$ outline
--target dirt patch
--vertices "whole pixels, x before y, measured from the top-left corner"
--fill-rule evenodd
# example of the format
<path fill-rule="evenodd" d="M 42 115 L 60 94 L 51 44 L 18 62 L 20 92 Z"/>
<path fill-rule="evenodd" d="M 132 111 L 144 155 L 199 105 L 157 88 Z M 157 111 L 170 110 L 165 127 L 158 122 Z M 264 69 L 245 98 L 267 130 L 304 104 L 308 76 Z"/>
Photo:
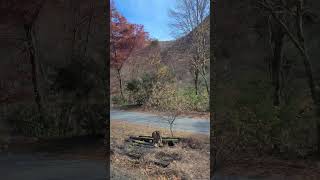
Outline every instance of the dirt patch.
<path fill-rule="evenodd" d="M 175 136 L 187 139 L 193 137 L 192 143 L 196 141 L 203 144 L 202 148 L 192 148 L 188 145 L 189 141 L 186 141 L 179 143 L 172 147 L 166 146 L 159 148 L 148 148 L 142 147 L 129 149 L 125 142 L 125 140 L 131 136 L 146 135 L 151 135 L 152 132 L 159 129 L 164 136 L 170 136 L 170 132 L 169 130 L 150 127 L 141 125 L 132 124 L 120 121 L 112 122 L 111 124 L 111 148 L 114 153 L 111 157 L 111 165 L 129 172 L 137 172 L 144 175 L 144 177 L 151 179 L 157 178 L 186 179 L 209 179 L 210 166 L 209 165 L 209 136 L 205 135 L 180 132 L 174 132 Z"/>

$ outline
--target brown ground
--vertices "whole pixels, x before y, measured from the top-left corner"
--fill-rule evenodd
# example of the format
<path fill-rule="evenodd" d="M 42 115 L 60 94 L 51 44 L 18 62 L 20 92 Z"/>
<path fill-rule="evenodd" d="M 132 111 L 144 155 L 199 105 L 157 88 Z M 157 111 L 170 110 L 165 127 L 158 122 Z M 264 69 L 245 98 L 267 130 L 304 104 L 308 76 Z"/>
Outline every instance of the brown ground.
<path fill-rule="evenodd" d="M 190 142 L 186 143 L 181 143 L 173 147 L 166 147 L 153 149 L 145 155 L 142 159 L 136 160 L 132 159 L 125 154 L 121 154 L 121 147 L 124 143 L 124 140 L 130 136 L 135 135 L 151 135 L 153 131 L 160 130 L 163 136 L 170 136 L 170 131 L 165 129 L 155 128 L 147 126 L 128 123 L 121 121 L 111 121 L 111 148 L 113 152 L 111 159 L 111 165 L 131 173 L 139 174 L 148 179 L 167 178 L 180 179 L 184 178 L 191 179 L 209 179 L 209 156 L 210 158 L 209 149 L 209 136 L 204 135 L 200 135 L 182 132 L 175 132 L 173 136 L 180 137 L 184 137 L 190 139 Z M 165 168 L 155 165 L 152 161 L 160 154 L 175 156 L 179 156 L 178 160 L 173 161 L 169 166 Z"/>
<path fill-rule="evenodd" d="M 272 157 L 262 157 L 250 158 L 238 157 L 238 159 L 231 160 L 227 161 L 219 171 L 220 174 L 229 176 L 234 175 L 250 177 L 274 177 L 274 179 L 283 179 L 302 180 L 306 179 L 307 180 L 316 180 L 320 179 L 320 164 L 313 161 L 301 160 L 282 160 Z"/>
<path fill-rule="evenodd" d="M 188 179 L 208 179 L 209 175 L 209 166 L 210 162 L 209 158 L 209 137 L 204 135 L 198 135 L 182 132 L 176 132 L 174 136 L 183 137 L 192 137 L 203 144 L 207 144 L 208 146 L 200 150 L 198 149 L 186 148 L 181 145 L 175 148 L 161 148 L 145 157 L 142 161 L 136 161 L 129 158 L 127 156 L 114 153 L 112 157 L 112 165 L 120 168 L 132 173 L 137 173 L 141 174 L 145 177 L 151 178 L 163 176 L 168 177 L 178 176 L 178 178 L 185 177 Z M 227 177 L 231 176 L 244 177 L 267 177 L 273 180 L 283 179 L 302 180 L 316 180 L 320 179 L 320 162 L 313 160 L 282 160 L 276 157 L 258 157 L 253 155 L 241 154 L 230 154 L 231 159 L 227 159 L 219 170 L 219 175 Z M 111 136 L 112 148 L 115 148 L 123 143 L 125 138 L 129 137 L 131 135 L 151 135 L 152 132 L 159 129 L 141 125 L 132 124 L 120 121 L 121 122 L 111 122 Z M 164 152 L 168 154 L 172 154 L 177 153 L 182 155 L 183 159 L 172 164 L 167 168 L 161 168 L 150 163 L 147 162 L 153 159 L 158 152 Z M 165 136 L 169 136 L 170 132 L 167 130 L 161 129 L 161 131 Z"/>

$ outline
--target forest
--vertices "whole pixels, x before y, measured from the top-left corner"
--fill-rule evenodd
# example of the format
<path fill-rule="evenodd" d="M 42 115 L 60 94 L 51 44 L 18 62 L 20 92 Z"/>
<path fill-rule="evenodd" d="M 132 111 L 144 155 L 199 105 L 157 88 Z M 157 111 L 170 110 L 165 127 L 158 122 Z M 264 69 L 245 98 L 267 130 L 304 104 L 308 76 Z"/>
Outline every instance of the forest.
<path fill-rule="evenodd" d="M 319 83 L 319 34 L 319 12 L 320 5 L 318 1 L 290 0 L 281 1 L 273 0 L 261 0 L 255 1 L 247 0 L 235 2 L 226 0 L 216 3 L 214 38 L 215 74 L 215 93 L 213 97 L 215 111 L 212 128 L 214 136 L 211 140 L 215 154 L 215 162 L 211 168 L 217 170 L 225 166 L 232 167 L 241 167 L 241 163 L 252 164 L 252 169 L 247 167 L 239 170 L 244 174 L 248 174 L 250 170 L 258 174 L 264 172 L 268 175 L 273 174 L 281 175 L 287 177 L 289 173 L 294 179 L 319 177 L 319 169 L 316 164 L 320 150 Z M 287 163 L 285 172 L 278 172 L 284 165 L 280 163 Z M 253 167 L 260 162 L 261 167 Z M 293 164 L 300 168 L 292 168 Z M 232 162 L 233 166 L 227 162 Z"/>
<path fill-rule="evenodd" d="M 104 2 L 99 3 L 84 1 L 49 1 L 45 0 L 37 1 L 29 1 L 11 0 L 9 1 L 1 1 L 1 71 L 0 101 L 1 105 L 1 122 L 6 123 L 10 133 L 39 137 L 65 137 L 89 134 L 104 134 L 105 115 L 105 105 L 106 89 L 104 85 L 107 79 L 106 74 L 106 50 L 106 28 L 104 14 Z"/>
<path fill-rule="evenodd" d="M 209 123 L 210 110 L 209 105 L 210 81 L 210 0 L 201 0 L 197 1 L 189 0 L 183 1 L 177 0 L 175 5 L 163 12 L 164 7 L 159 15 L 168 18 L 168 26 L 174 37 L 173 40 L 158 39 L 152 36 L 152 32 L 148 32 L 149 28 L 142 19 L 149 19 L 141 16 L 141 24 L 131 22 L 132 17 L 139 17 L 139 10 L 129 7 L 123 1 L 111 1 L 110 22 L 110 61 L 110 110 L 111 114 L 110 131 L 111 167 L 114 179 L 121 178 L 125 175 L 138 179 L 209 179 L 209 154 L 209 131 Z M 140 1 L 139 6 L 163 5 L 167 3 L 162 1 Z M 129 15 L 125 13 L 127 8 L 135 12 Z M 146 8 L 146 15 L 153 15 Z M 166 25 L 160 24 L 158 28 L 164 27 Z"/>
<path fill-rule="evenodd" d="M 177 34 L 176 40 L 170 41 L 161 41 L 149 37 L 147 32 L 145 32 L 142 25 L 132 24 L 125 19 L 114 7 L 112 10 L 111 37 L 110 41 L 111 49 L 111 74 L 110 78 L 111 84 L 111 103 L 115 106 L 125 106 L 132 105 L 141 106 L 146 109 L 166 112 L 173 111 L 182 113 L 185 112 L 209 112 L 209 101 L 210 85 L 209 76 L 210 72 L 209 63 L 209 20 L 208 11 L 204 12 L 199 19 L 182 27 L 178 26 L 183 17 L 179 17 L 179 13 L 174 11 L 171 12 L 172 19 L 179 19 L 170 26 Z"/>
<path fill-rule="evenodd" d="M 175 39 L 166 41 L 154 38 L 143 24 L 131 22 L 111 0 L 109 12 L 103 1 L 96 2 L 83 0 L 0 0 L 0 153 L 3 149 L 16 150 L 14 141 L 23 137 L 19 142 L 32 151 L 31 144 L 38 141 L 46 151 L 52 148 L 58 152 L 67 147 L 69 154 L 102 159 L 111 163 L 113 173 L 123 176 L 175 179 L 208 179 L 210 174 L 216 177 L 274 177 L 296 179 L 316 179 L 320 177 L 320 65 L 318 61 L 320 54 L 320 0 L 222 0 L 218 1 L 200 0 L 176 0 L 181 3 L 168 11 L 169 25 Z M 149 144 L 140 140 L 152 139 L 155 132 L 161 133 L 165 142 L 171 140 L 172 147 L 152 144 L 152 148 L 134 148 L 127 142 L 132 141 L 136 144 Z M 48 143 L 49 138 L 63 140 L 63 146 Z M 103 147 L 103 142 L 85 138 L 101 136 L 108 148 Z M 131 123 L 125 120 L 130 118 L 140 123 Z M 110 156 L 103 154 L 110 148 Z M 149 126 L 150 121 L 158 126 Z"/>

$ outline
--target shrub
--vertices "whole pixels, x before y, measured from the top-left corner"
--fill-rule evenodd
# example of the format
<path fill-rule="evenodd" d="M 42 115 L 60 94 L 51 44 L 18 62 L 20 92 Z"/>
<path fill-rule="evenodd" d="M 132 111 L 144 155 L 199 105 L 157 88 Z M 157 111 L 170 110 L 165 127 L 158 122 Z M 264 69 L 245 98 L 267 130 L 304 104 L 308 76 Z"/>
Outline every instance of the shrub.
<path fill-rule="evenodd" d="M 151 74 L 145 73 L 141 78 L 137 79 L 132 79 L 126 83 L 126 89 L 129 93 L 129 97 L 130 96 L 133 102 L 133 103 L 141 105 L 146 103 L 150 97 L 152 93 L 152 89 L 156 80 L 156 78 L 154 74 Z"/>
<path fill-rule="evenodd" d="M 131 79 L 133 80 L 128 81 L 126 85 L 126 90 L 132 92 L 136 93 L 137 92 L 140 90 L 140 85 L 141 87 L 140 83 L 141 83 L 140 81 L 136 79 Z"/>
<path fill-rule="evenodd" d="M 256 148 L 257 152 L 261 152 L 265 150 L 269 150 L 273 148 L 278 142 L 278 136 L 280 132 L 280 128 L 279 110 L 273 106 L 271 93 L 269 94 L 270 87 L 267 82 L 259 81 L 252 81 L 245 84 L 239 88 L 240 92 L 234 99 L 234 103 L 227 109 L 228 113 L 227 123 L 225 124 L 229 127 L 227 129 L 235 135 L 239 140 L 238 145 L 241 149 L 244 148 L 252 147 Z"/>
<path fill-rule="evenodd" d="M 113 104 L 118 105 L 126 105 L 127 104 L 127 100 L 121 97 L 122 96 L 115 95 L 111 97 L 111 100 Z"/>
<path fill-rule="evenodd" d="M 196 94 L 193 88 L 190 88 L 189 87 L 180 89 L 178 93 L 180 97 L 185 105 L 186 110 L 195 111 L 208 111 L 209 109 L 209 97 L 206 91 L 204 89 L 203 93 Z"/>
<path fill-rule="evenodd" d="M 266 81 L 257 80 L 237 85 L 239 92 L 231 98 L 233 103 L 223 102 L 229 107 L 223 109 L 224 113 L 224 117 L 219 117 L 219 121 L 217 129 L 221 131 L 222 134 L 234 137 L 236 139 L 238 150 L 248 150 L 254 148 L 258 153 L 279 154 L 283 155 L 283 157 L 305 157 L 315 149 L 316 139 L 316 131 L 315 127 L 316 121 L 311 109 L 303 114 L 299 113 L 302 109 L 301 104 L 303 97 L 294 96 L 295 101 L 288 101 L 279 107 L 274 107 L 272 100 L 272 86 Z"/>

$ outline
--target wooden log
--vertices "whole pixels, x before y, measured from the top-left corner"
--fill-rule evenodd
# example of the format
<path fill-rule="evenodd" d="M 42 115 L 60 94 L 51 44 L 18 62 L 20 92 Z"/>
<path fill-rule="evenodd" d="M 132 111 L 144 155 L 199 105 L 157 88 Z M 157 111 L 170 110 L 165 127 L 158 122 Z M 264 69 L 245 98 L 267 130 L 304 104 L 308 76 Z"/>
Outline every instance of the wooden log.
<path fill-rule="evenodd" d="M 145 136 L 141 135 L 138 137 L 147 138 L 153 138 L 150 136 Z"/>
<path fill-rule="evenodd" d="M 133 146 L 141 146 L 149 148 L 153 148 L 154 147 L 152 143 L 142 141 L 136 140 L 132 140 L 131 143 Z"/>
<path fill-rule="evenodd" d="M 176 137 L 162 137 L 162 139 L 176 139 L 180 140 L 182 138 Z M 146 138 L 153 138 L 151 136 L 147 136 L 141 135 L 137 137 Z"/>
<path fill-rule="evenodd" d="M 143 141 L 150 142 L 154 141 L 153 140 L 152 138 L 146 137 L 130 137 L 130 139 Z"/>
<path fill-rule="evenodd" d="M 151 145 L 152 144 L 144 141 L 142 141 L 133 139 L 132 142 L 136 143 L 141 144 Z"/>

